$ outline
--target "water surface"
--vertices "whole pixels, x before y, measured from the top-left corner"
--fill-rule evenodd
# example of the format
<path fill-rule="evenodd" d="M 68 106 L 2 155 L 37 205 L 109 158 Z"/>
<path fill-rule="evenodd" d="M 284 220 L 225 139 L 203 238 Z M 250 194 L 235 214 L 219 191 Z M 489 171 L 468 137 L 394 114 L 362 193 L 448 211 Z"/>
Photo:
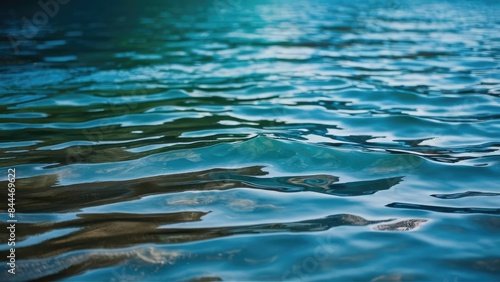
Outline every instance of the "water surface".
<path fill-rule="evenodd" d="M 0 155 L 2 171 L 15 167 L 17 173 L 16 210 L 17 220 L 17 276 L 8 275 L 3 255 L 0 280 L 126 281 L 498 281 L 500 274 L 500 199 L 499 170 L 500 126 L 500 38 L 499 1 L 213 1 L 122 1 L 106 5 L 97 1 L 68 2 L 36 30 L 24 29 L 22 18 L 31 19 L 42 8 L 35 3 L 9 3 L 1 9 L 0 78 Z M 27 39 L 13 48 L 8 38 Z M 2 216 L 7 219 L 6 204 L 2 203 Z M 0 248 L 4 254 L 9 247 L 3 242 Z M 7 186 L 4 172 L 0 186 Z"/>

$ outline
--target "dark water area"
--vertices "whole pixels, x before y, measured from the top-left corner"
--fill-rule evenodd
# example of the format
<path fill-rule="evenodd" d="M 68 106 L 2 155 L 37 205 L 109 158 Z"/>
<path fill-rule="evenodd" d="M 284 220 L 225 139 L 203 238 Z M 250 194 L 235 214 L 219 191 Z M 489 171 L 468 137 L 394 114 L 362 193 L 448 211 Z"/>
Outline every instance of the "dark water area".
<path fill-rule="evenodd" d="M 500 152 L 500 1 L 344 1 L 249 1 L 227 0 L 201 1 L 75 1 L 59 1 L 43 7 L 35 1 L 2 1 L 0 7 L 0 176 L 2 224 L 0 281 L 500 281 Z M 16 275 L 10 274 L 8 236 L 8 169 L 15 169 Z"/>

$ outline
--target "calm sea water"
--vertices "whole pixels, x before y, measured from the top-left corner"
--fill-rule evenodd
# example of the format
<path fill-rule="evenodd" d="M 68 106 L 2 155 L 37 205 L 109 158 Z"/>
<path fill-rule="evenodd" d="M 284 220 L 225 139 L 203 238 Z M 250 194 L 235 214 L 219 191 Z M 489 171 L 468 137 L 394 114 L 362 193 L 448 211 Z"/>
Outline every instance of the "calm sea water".
<path fill-rule="evenodd" d="M 496 281 L 500 280 L 500 186 L 499 182 L 500 114 L 500 1 L 256 1 L 221 0 L 209 1 L 157 1 L 72 1 L 43 8 L 34 1 L 0 3 L 0 144 L 2 205 L 1 280 L 126 281 Z M 7 274 L 7 168 L 16 169 L 16 275 Z"/>

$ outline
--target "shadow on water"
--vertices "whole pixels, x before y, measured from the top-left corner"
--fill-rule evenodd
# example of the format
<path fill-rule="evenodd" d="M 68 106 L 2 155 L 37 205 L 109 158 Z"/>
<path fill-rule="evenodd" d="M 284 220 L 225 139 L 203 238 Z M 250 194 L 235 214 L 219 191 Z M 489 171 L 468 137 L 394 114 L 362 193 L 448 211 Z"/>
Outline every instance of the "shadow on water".
<path fill-rule="evenodd" d="M 497 281 L 500 270 L 496 245 L 500 224 L 498 202 L 500 91 L 498 35 L 500 1 L 371 0 L 367 1 L 203 0 L 184 1 L 168 0 L 121 1 L 107 6 L 101 1 L 7 1 L 0 7 L 0 159 L 2 169 L 16 168 L 16 259 L 18 280 L 135 281 L 179 281 L 199 277 L 199 281 L 276 281 L 288 270 L 301 270 L 303 281 L 445 281 L 443 273 L 457 275 L 448 281 Z M 336 249 L 329 259 L 314 261 L 318 241 L 335 234 L 328 246 Z M 10 281 L 3 255 L 0 281 Z M 0 212 L 7 216 L 7 201 L 0 201 Z M 7 187 L 6 174 L 0 173 L 0 187 Z M 44 9 L 39 3 L 61 3 Z M 124 269 L 127 276 L 114 275 Z"/>
<path fill-rule="evenodd" d="M 27 213 L 36 212 L 62 212 L 75 211 L 85 207 L 109 204 L 137 199 L 147 195 L 152 195 L 190 191 L 219 190 L 227 190 L 235 188 L 250 188 L 282 192 L 303 192 L 307 191 L 337 196 L 358 196 L 374 194 L 379 191 L 387 190 L 402 181 L 402 177 L 395 177 L 343 183 L 335 183 L 339 177 L 328 175 L 318 175 L 283 177 L 273 177 L 265 178 L 256 176 L 263 176 L 269 173 L 262 170 L 263 166 L 254 166 L 237 169 L 215 169 L 171 175 L 165 175 L 125 181 L 115 181 L 79 184 L 64 186 L 57 186 L 58 176 L 54 175 L 37 176 L 18 180 L 19 186 L 23 188 L 23 193 L 19 193 L 18 200 L 23 202 L 23 212 Z M 0 182 L 0 185 L 7 185 L 7 182 Z M 3 210 L 6 211 L 6 203 Z"/>
<path fill-rule="evenodd" d="M 364 226 L 378 224 L 374 229 L 384 231 L 407 231 L 415 228 L 427 220 L 413 219 L 387 224 L 381 224 L 395 219 L 375 220 L 368 220 L 360 216 L 349 214 L 339 214 L 327 216 L 322 218 L 290 222 L 283 222 L 220 227 L 186 228 L 164 227 L 170 224 L 199 221 L 207 212 L 192 211 L 163 214 L 143 214 L 109 213 L 105 217 L 101 214 L 80 214 L 78 219 L 60 222 L 47 222 L 43 223 L 19 224 L 20 236 L 24 237 L 51 232 L 58 230 L 77 230 L 68 234 L 33 245 L 16 249 L 16 255 L 24 259 L 18 263 L 20 270 L 34 269 L 33 271 L 21 272 L 23 277 L 32 279 L 39 278 L 47 279 L 68 277 L 92 269 L 100 268 L 117 265 L 124 261 L 133 259 L 154 265 L 172 264 L 179 259 L 191 259 L 193 255 L 184 253 L 163 251 L 148 247 L 128 250 L 122 248 L 144 244 L 172 244 L 198 241 L 237 235 L 300 232 L 318 232 L 341 226 Z M 92 251 L 106 248 L 106 252 Z M 86 249 L 85 253 L 78 252 Z"/>
<path fill-rule="evenodd" d="M 61 222 L 24 224 L 19 225 L 19 229 L 30 230 L 35 230 L 36 234 L 41 234 L 56 230 L 60 230 L 77 228 L 77 230 L 67 235 L 45 241 L 43 243 L 17 249 L 16 253 L 25 259 L 44 258 L 62 254 L 66 252 L 89 249 L 97 249 L 101 248 L 114 249 L 149 243 L 164 243 L 169 244 L 191 242 L 236 235 L 253 234 L 262 234 L 284 232 L 303 232 L 324 231 L 334 227 L 343 226 L 362 226 L 390 221 L 394 219 L 380 220 L 367 220 L 359 216 L 347 214 L 338 214 L 316 219 L 292 222 L 283 222 L 247 225 L 240 226 L 188 228 L 162 227 L 165 225 L 186 222 L 200 221 L 208 212 L 182 212 L 167 214 L 123 214 L 112 213 L 105 216 L 101 214 L 81 214 L 79 219 Z M 21 236 L 29 236 L 34 234 L 21 234 Z"/>
<path fill-rule="evenodd" d="M 386 207 L 405 209 L 413 209 L 418 210 L 431 211 L 445 213 L 460 213 L 471 214 L 475 213 L 486 214 L 493 214 L 500 215 L 500 209 L 494 208 L 490 208 L 468 207 L 454 207 L 436 206 L 416 204 L 406 203 L 400 203 L 397 202 L 386 205 Z"/>
<path fill-rule="evenodd" d="M 500 196 L 500 193 L 490 192 L 469 191 L 468 191 L 466 192 L 461 193 L 443 194 L 436 194 L 430 195 L 430 196 L 442 199 L 457 199 L 467 197 L 486 196 Z"/>
<path fill-rule="evenodd" d="M 402 181 L 402 177 L 396 177 L 386 178 L 364 181 L 359 181 L 344 183 L 335 183 L 340 178 L 329 175 L 315 175 L 287 177 L 278 177 L 264 178 L 239 175 L 234 173 L 222 172 L 212 173 L 209 176 L 214 179 L 223 179 L 229 182 L 236 181 L 246 187 L 284 192 L 301 192 L 308 191 L 338 196 L 357 196 L 374 194 L 379 191 L 386 190 Z"/>

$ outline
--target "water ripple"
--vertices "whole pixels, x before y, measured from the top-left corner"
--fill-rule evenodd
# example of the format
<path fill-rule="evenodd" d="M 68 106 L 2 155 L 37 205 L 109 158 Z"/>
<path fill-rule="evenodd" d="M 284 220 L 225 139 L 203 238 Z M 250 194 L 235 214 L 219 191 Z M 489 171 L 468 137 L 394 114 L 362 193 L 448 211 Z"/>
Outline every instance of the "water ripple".
<path fill-rule="evenodd" d="M 16 208 L 18 219 L 16 261 L 19 270 L 14 280 L 122 281 L 127 280 L 210 281 L 332 281 L 463 281 L 496 281 L 498 276 L 499 184 L 500 144 L 499 3 L 492 1 L 371 0 L 367 1 L 275 1 L 199 0 L 191 2 L 145 0 L 140 3 L 124 0 L 122 5 L 104 5 L 95 1 L 59 1 L 58 12 L 44 24 L 28 31 L 25 19 L 39 23 L 33 13 L 48 11 L 35 4 L 5 2 L 0 16 L 0 77 L 0 167 L 16 169 Z M 0 280 L 12 279 L 2 268 Z M 1 175 L 0 186 L 5 188 L 9 181 Z M 4 203 L 0 210 L 6 216 L 9 207 Z"/>

